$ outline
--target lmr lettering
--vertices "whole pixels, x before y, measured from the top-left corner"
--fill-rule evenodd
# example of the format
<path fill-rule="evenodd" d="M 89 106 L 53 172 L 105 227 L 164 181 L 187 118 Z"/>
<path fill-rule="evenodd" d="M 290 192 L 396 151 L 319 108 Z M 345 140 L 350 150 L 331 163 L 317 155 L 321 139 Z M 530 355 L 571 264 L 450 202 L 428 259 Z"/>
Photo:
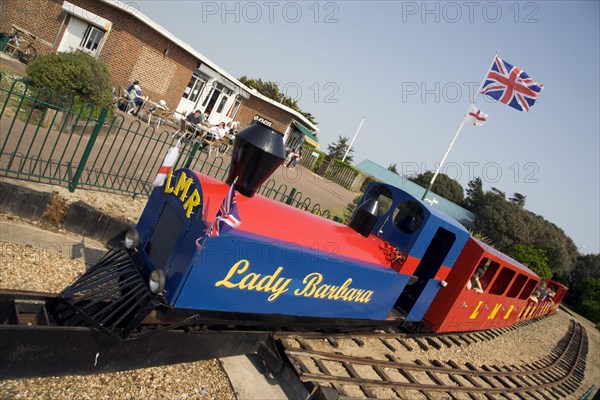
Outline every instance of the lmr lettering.
<path fill-rule="evenodd" d="M 200 196 L 198 190 L 194 189 L 188 197 L 188 193 L 193 182 L 193 178 L 188 178 L 185 172 L 181 172 L 179 178 L 175 187 L 171 186 L 172 174 L 171 170 L 168 175 L 164 191 L 166 193 L 172 193 L 179 198 L 179 200 L 183 203 L 183 207 L 186 212 L 186 218 L 189 219 L 195 207 L 197 207 L 200 203 Z"/>

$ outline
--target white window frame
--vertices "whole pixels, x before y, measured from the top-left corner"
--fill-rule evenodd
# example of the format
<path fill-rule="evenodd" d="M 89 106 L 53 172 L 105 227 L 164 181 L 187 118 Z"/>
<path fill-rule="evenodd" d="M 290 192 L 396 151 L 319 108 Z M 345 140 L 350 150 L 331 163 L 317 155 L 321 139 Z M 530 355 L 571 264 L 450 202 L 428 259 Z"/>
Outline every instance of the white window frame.
<path fill-rule="evenodd" d="M 105 35 L 105 32 L 91 24 L 88 24 L 86 31 L 80 43 L 79 47 L 84 51 L 96 54 L 100 48 Z M 92 48 L 87 47 L 91 45 Z M 93 38 L 90 42 L 90 40 L 93 36 Z M 100 35 L 98 39 L 98 34 Z"/>

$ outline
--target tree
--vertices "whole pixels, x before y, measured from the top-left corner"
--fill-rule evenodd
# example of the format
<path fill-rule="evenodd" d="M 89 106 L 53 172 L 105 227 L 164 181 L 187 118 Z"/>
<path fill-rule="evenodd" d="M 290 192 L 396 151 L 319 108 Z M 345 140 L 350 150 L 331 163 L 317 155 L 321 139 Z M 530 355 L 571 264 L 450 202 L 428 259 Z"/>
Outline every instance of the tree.
<path fill-rule="evenodd" d="M 333 142 L 328 145 L 328 155 L 333 158 L 339 159 L 341 160 L 344 156 L 349 147 L 349 138 L 347 137 L 338 136 L 338 142 Z M 345 162 L 350 163 L 354 160 L 352 154 L 354 152 L 354 148 L 350 148 L 346 157 Z"/>
<path fill-rule="evenodd" d="M 548 258 L 544 250 L 537 249 L 530 245 L 516 244 L 512 249 L 510 255 L 516 260 L 526 265 L 541 278 L 544 280 L 552 278 L 552 272 L 548 264 Z"/>
<path fill-rule="evenodd" d="M 283 94 L 279 89 L 277 83 L 269 81 L 262 81 L 262 79 L 247 78 L 245 75 L 239 78 L 239 81 L 246 85 L 255 89 L 261 94 L 286 106 L 300 113 L 312 123 L 318 125 L 311 113 L 302 111 L 298 105 L 297 100 Z"/>
<path fill-rule="evenodd" d="M 466 190 L 466 197 L 463 202 L 463 206 L 469 210 L 475 212 L 483 199 L 484 193 L 482 185 L 482 181 L 480 177 L 476 177 L 469 181 L 468 186 Z"/>
<path fill-rule="evenodd" d="M 387 169 L 392 172 L 396 174 L 398 174 L 397 168 L 397 164 L 395 163 L 391 164 L 390 164 Z"/>
<path fill-rule="evenodd" d="M 584 282 L 582 289 L 582 294 L 577 305 L 577 311 L 590 320 L 597 324 L 600 323 L 600 279 L 596 278 L 590 278 Z"/>
<path fill-rule="evenodd" d="M 455 203 L 459 204 L 463 203 L 464 195 L 463 189 L 460 183 L 444 174 L 440 173 L 437 177 L 431 190 L 435 193 Z M 428 187 L 434 172 L 428 171 L 427 172 L 407 178 L 415 183 L 416 183 L 424 188 Z"/>
<path fill-rule="evenodd" d="M 522 194 L 515 192 L 511 198 L 508 200 L 512 203 L 520 207 L 520 208 L 524 208 L 525 204 L 526 196 Z"/>
<path fill-rule="evenodd" d="M 497 249 L 505 253 L 509 253 L 514 245 L 521 244 L 528 244 L 545 251 L 549 265 L 554 273 L 559 274 L 571 270 L 576 261 L 577 249 L 572 240 L 559 228 L 542 217 L 524 209 L 513 203 L 506 200 L 503 193 L 496 189 L 485 193 L 476 207 L 476 217 L 474 223 L 474 230 L 488 237 Z"/>
<path fill-rule="evenodd" d="M 110 84 L 110 75 L 106 65 L 92 57 L 82 53 L 57 53 L 39 56 L 29 64 L 26 71 L 32 82 L 33 86 L 40 88 L 48 88 L 60 96 L 68 95 L 73 96 L 83 102 L 90 102 L 99 107 L 109 107 L 113 99 Z"/>

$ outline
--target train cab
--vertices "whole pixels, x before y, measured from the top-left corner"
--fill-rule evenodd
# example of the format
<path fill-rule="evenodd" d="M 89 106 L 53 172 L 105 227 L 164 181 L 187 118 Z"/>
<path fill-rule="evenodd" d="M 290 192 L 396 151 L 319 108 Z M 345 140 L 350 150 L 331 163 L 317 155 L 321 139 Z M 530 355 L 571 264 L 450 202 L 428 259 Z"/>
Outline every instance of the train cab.
<path fill-rule="evenodd" d="M 522 316 L 531 311 L 531 296 L 540 283 L 540 278 L 532 271 L 524 265 L 501 253 L 490 246 L 474 238 L 470 238 L 456 263 L 457 268 L 451 271 L 447 279 L 448 285 L 441 290 L 424 317 L 423 323 L 430 330 L 436 332 L 468 331 L 498 328 L 511 326 Z"/>
<path fill-rule="evenodd" d="M 446 284 L 445 280 L 455 265 L 455 261 L 469 238 L 469 232 L 458 222 L 424 202 L 415 198 L 401 189 L 381 183 L 370 183 L 360 201 L 354 216 L 365 207 L 372 208 L 374 203 L 378 205 L 377 218 L 373 219 L 369 234 L 383 241 L 385 246 L 383 250 L 392 253 L 391 267 L 403 275 L 413 276 L 413 283 L 402 292 L 395 304 L 395 309 L 405 315 L 405 322 L 416 322 L 420 321 L 438 292 Z"/>

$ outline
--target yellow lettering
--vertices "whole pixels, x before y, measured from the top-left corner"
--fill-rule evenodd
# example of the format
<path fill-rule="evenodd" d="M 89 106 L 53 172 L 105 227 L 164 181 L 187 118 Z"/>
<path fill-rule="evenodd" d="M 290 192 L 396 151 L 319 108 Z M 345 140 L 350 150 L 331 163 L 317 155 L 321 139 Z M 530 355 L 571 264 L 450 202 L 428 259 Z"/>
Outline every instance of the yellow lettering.
<path fill-rule="evenodd" d="M 237 273 L 241 275 L 246 271 L 249 265 L 249 260 L 240 260 L 231 267 L 226 276 L 225 279 L 219 281 L 214 284 L 218 287 L 220 286 L 224 286 L 227 288 L 233 288 L 238 287 L 239 283 L 232 283 L 228 281 Z"/>
<path fill-rule="evenodd" d="M 523 309 L 519 315 L 518 319 L 524 319 L 528 312 L 531 307 L 530 305 Z"/>
<path fill-rule="evenodd" d="M 267 300 L 270 302 L 275 301 L 278 297 L 287 292 L 292 279 L 280 277 L 284 267 L 278 267 L 273 274 L 263 276 L 260 274 L 252 272 L 248 272 L 249 264 L 249 260 L 238 260 L 228 271 L 224 279 L 220 280 L 215 283 L 216 288 L 222 286 L 226 288 L 271 293 Z M 351 277 L 347 279 L 342 286 L 335 286 L 327 284 L 322 284 L 323 276 L 319 273 L 314 272 L 305 276 L 302 282 L 304 286 L 293 291 L 295 296 L 311 297 L 317 299 L 327 299 L 359 302 L 362 303 L 369 303 L 375 291 L 353 288 L 348 288 L 352 281 Z M 240 274 L 241 278 L 237 283 L 233 277 Z"/>
<path fill-rule="evenodd" d="M 171 193 L 173 192 L 173 188 L 171 185 L 172 173 L 172 169 L 168 174 L 166 183 L 164 191 L 166 193 Z"/>
<path fill-rule="evenodd" d="M 494 319 L 497 313 L 500 309 L 502 305 L 503 304 L 496 304 L 494 308 L 487 318 L 488 319 Z"/>
<path fill-rule="evenodd" d="M 268 297 L 268 301 L 271 302 L 275 300 L 282 294 L 288 291 L 288 289 L 287 289 L 290 284 L 292 280 L 290 279 L 279 278 L 275 284 L 270 290 L 273 294 L 272 295 Z"/>
<path fill-rule="evenodd" d="M 479 310 L 479 309 L 483 303 L 483 301 L 479 301 L 478 304 L 473 312 L 470 317 L 470 319 L 474 319 L 478 316 Z"/>
<path fill-rule="evenodd" d="M 356 295 L 356 289 L 352 288 L 348 290 L 342 298 L 346 301 L 353 301 Z"/>
<path fill-rule="evenodd" d="M 509 317 L 514 308 L 514 305 L 511 305 L 503 318 L 505 320 L 507 320 Z"/>
<path fill-rule="evenodd" d="M 181 174 L 177 182 L 177 184 L 173 192 L 177 197 L 181 191 L 181 195 L 179 197 L 182 202 L 184 201 L 187 196 L 187 193 L 190 187 L 193 182 L 193 178 L 187 178 L 185 172 L 181 172 Z"/>
<path fill-rule="evenodd" d="M 325 285 L 321 285 L 316 291 L 314 297 L 317 298 L 321 298 L 321 299 L 326 297 L 328 292 L 330 288 L 330 285 L 329 285 L 323 284 Z"/>
<path fill-rule="evenodd" d="M 299 296 L 309 297 L 313 296 L 313 295 L 317 288 L 316 286 L 322 281 L 322 275 L 319 273 L 311 273 L 306 276 L 303 280 L 305 286 L 302 290 L 298 289 L 294 290 L 294 295 Z"/>
<path fill-rule="evenodd" d="M 192 194 L 184 204 L 184 206 L 183 206 L 186 211 L 186 217 L 189 219 L 194 208 L 200 204 L 200 196 L 198 192 L 199 191 L 195 189 L 192 193 Z"/>
<path fill-rule="evenodd" d="M 374 292 L 371 290 L 367 290 L 369 291 L 364 291 L 363 295 L 360 297 L 359 301 L 364 303 L 368 303 L 371 299 L 371 295 L 372 296 Z"/>
<path fill-rule="evenodd" d="M 250 273 L 244 277 L 240 282 L 239 284 L 239 288 L 243 290 L 246 289 L 251 290 L 255 290 L 256 288 L 256 283 L 260 277 L 260 274 L 252 273 Z"/>
<path fill-rule="evenodd" d="M 352 279 L 348 278 L 336 293 L 333 297 L 337 300 L 344 297 L 342 296 L 344 296 L 348 286 L 349 286 L 352 281 Z"/>

